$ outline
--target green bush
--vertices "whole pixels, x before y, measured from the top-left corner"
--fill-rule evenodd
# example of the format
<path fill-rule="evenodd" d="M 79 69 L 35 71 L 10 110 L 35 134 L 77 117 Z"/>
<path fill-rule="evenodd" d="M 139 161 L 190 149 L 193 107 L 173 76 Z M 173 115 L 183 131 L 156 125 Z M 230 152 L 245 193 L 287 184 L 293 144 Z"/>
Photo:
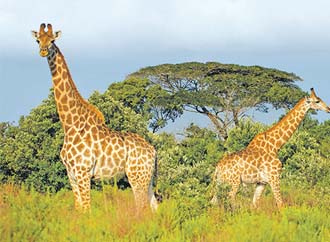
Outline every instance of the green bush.
<path fill-rule="evenodd" d="M 301 130 L 296 133 L 293 136 L 287 144 L 280 150 L 279 154 L 280 158 L 284 165 L 284 169 L 282 175 L 283 181 L 293 186 L 297 186 L 310 187 L 319 186 L 323 187 L 326 183 L 329 187 L 330 177 L 330 165 L 328 159 L 323 156 L 320 150 L 320 144 L 307 130 Z"/>
<path fill-rule="evenodd" d="M 185 131 L 185 138 L 180 141 L 176 141 L 174 137 L 167 134 L 160 134 L 155 140 L 156 146 L 158 150 L 159 164 L 159 188 L 165 197 L 177 198 L 184 197 L 196 200 L 197 204 L 201 207 L 205 206 L 206 200 L 205 194 L 211 181 L 212 174 L 214 170 L 215 165 L 218 161 L 223 151 L 223 143 L 217 139 L 217 135 L 213 132 L 191 124 Z"/>
<path fill-rule="evenodd" d="M 229 131 L 229 136 L 224 145 L 228 152 L 231 153 L 239 151 L 244 149 L 257 134 L 263 132 L 266 128 L 266 126 L 260 123 L 256 122 L 254 122 L 250 119 L 244 119 L 240 121 L 238 126 L 233 128 Z"/>

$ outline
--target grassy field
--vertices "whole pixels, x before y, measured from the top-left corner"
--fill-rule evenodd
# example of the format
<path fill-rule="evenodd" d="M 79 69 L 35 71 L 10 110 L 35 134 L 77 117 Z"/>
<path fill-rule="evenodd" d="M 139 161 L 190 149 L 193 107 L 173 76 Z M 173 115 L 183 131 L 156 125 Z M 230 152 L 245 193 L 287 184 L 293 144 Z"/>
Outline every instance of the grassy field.
<path fill-rule="evenodd" d="M 92 191 L 92 212 L 87 214 L 79 214 L 73 210 L 73 196 L 71 191 L 62 191 L 56 194 L 42 194 L 13 186 L 0 186 L 0 241 L 112 241 L 229 241 L 325 241 L 330 241 L 330 211 L 329 202 L 330 196 L 320 197 L 315 189 L 306 191 L 289 189 L 283 189 L 284 200 L 287 207 L 278 212 L 275 206 L 270 192 L 266 192 L 260 209 L 254 210 L 249 208 L 251 198 L 244 195 L 238 197 L 239 208 L 233 212 L 227 211 L 220 207 L 196 206 L 195 201 L 184 197 L 181 201 L 170 199 L 164 201 L 156 214 L 147 213 L 143 216 L 135 216 L 134 205 L 131 190 L 120 191 L 108 186 L 102 191 Z"/>

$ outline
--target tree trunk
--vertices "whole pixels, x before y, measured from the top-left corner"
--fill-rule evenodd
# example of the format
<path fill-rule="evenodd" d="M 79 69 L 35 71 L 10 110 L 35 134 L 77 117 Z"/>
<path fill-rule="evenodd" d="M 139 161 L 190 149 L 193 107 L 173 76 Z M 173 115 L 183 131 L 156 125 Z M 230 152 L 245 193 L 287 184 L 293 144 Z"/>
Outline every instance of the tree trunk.
<path fill-rule="evenodd" d="M 221 124 L 221 122 L 217 116 L 208 111 L 205 112 L 205 113 L 214 125 L 218 133 L 219 137 L 225 141 L 228 137 L 227 129 L 226 128 L 222 122 Z"/>
<path fill-rule="evenodd" d="M 238 112 L 235 110 L 232 111 L 233 115 L 233 120 L 236 127 L 240 124 L 239 123 Z"/>

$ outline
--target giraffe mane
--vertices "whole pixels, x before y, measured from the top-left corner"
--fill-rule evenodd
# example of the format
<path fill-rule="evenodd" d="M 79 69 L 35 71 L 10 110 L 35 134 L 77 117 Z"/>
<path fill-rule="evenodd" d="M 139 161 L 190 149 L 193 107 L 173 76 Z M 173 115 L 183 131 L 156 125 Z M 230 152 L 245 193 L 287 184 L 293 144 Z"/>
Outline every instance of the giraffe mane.
<path fill-rule="evenodd" d="M 89 102 L 81 96 L 76 88 L 74 89 L 76 92 L 78 97 L 82 103 L 86 108 L 90 110 L 100 119 L 103 124 L 105 123 L 105 119 L 103 113 L 94 105 Z"/>
<path fill-rule="evenodd" d="M 82 105 L 95 114 L 97 118 L 99 118 L 103 124 L 105 123 L 105 119 L 103 113 L 95 106 L 82 97 L 77 88 L 75 84 L 72 79 L 71 74 L 68 68 L 64 57 L 59 48 L 54 44 L 54 45 L 58 52 L 62 57 L 63 61 L 63 65 L 65 66 L 68 71 L 68 75 L 69 81 L 75 94 Z"/>
<path fill-rule="evenodd" d="M 301 98 L 295 106 L 291 109 L 289 111 L 284 117 L 270 128 L 267 130 L 261 133 L 267 133 L 268 131 L 272 131 L 276 129 L 279 125 L 288 119 L 290 115 L 295 112 L 297 107 L 299 106 L 304 102 L 305 98 L 306 97 L 302 98 Z"/>

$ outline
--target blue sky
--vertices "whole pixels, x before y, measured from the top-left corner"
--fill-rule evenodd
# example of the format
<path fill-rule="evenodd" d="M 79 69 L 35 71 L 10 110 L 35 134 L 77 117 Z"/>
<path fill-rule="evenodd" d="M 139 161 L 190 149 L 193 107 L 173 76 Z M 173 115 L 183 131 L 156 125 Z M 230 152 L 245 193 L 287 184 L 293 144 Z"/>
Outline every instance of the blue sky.
<path fill-rule="evenodd" d="M 247 65 L 258 65 L 275 68 L 295 73 L 305 79 L 300 85 L 305 91 L 314 86 L 317 93 L 326 103 L 330 104 L 330 88 L 328 71 L 330 64 L 330 1 L 322 0 L 307 1 L 303 0 L 279 0 L 275 1 L 253 0 L 171 0 L 165 1 L 129 0 L 73 1 L 61 0 L 54 1 L 40 0 L 21 1 L 15 0 L 0 0 L 0 121 L 17 121 L 21 115 L 27 115 L 32 108 L 38 105 L 47 97 L 52 82 L 46 59 L 39 57 L 37 45 L 31 36 L 30 31 L 38 29 L 41 22 L 52 23 L 54 30 L 62 30 L 62 36 L 57 43 L 66 58 L 74 80 L 83 96 L 87 99 L 94 90 L 104 92 L 113 81 L 121 81 L 130 73 L 146 66 L 168 63 L 179 63 L 189 61 L 214 61 Z M 274 112 L 265 115 L 255 112 L 255 119 L 270 122 L 275 121 L 280 113 Z M 185 122 L 205 122 L 199 116 L 187 115 Z M 179 129 L 184 122 L 176 122 L 168 128 L 174 130 Z M 319 112 L 316 117 L 321 121 L 329 118 L 327 114 Z"/>

